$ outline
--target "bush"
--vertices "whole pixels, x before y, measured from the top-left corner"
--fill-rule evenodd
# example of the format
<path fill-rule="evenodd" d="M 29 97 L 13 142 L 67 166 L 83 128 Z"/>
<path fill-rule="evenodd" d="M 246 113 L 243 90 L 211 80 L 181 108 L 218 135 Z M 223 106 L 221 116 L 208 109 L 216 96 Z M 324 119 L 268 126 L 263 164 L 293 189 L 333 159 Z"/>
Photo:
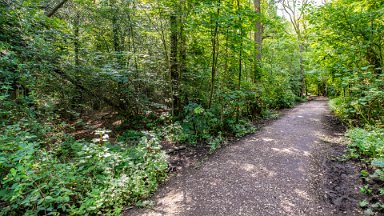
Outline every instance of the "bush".
<path fill-rule="evenodd" d="M 212 151 L 220 146 L 226 136 L 231 136 L 240 137 L 255 131 L 255 127 L 249 120 L 243 119 L 239 119 L 237 120 L 234 112 L 230 111 L 228 113 L 224 111 L 221 114 L 218 108 L 205 109 L 200 105 L 195 103 L 191 103 L 184 107 L 184 116 L 182 120 L 166 126 L 160 129 L 157 133 L 163 138 L 169 142 L 176 143 L 182 143 L 186 142 L 190 144 L 206 143 L 210 146 Z"/>
<path fill-rule="evenodd" d="M 360 206 L 366 208 L 368 212 L 374 210 L 383 212 L 384 203 L 382 201 L 382 197 L 384 194 L 384 189 L 383 185 L 384 181 L 384 129 L 372 128 L 369 130 L 358 128 L 348 130 L 347 135 L 351 142 L 348 148 L 348 153 L 349 157 L 362 160 L 367 163 L 367 170 L 362 170 L 361 175 L 363 178 L 366 185 L 360 188 L 360 191 L 364 193 L 370 194 L 370 200 L 364 200 L 360 202 Z M 378 199 L 376 198 L 381 197 Z"/>
<path fill-rule="evenodd" d="M 384 99 L 384 92 L 378 88 L 370 88 L 370 89 L 358 92 L 358 95 L 353 95 L 349 97 L 341 97 L 332 99 L 329 103 L 330 107 L 334 112 L 338 116 L 345 121 L 354 126 L 373 125 L 383 126 L 384 118 L 384 111 L 383 107 Z"/>
<path fill-rule="evenodd" d="M 343 97 L 338 97 L 340 98 L 334 98 L 329 101 L 329 106 L 333 113 L 334 113 L 340 118 L 344 121 L 349 120 L 351 120 L 352 117 L 350 113 L 354 111 L 349 110 L 347 105 L 348 103 L 347 98 Z"/>
<path fill-rule="evenodd" d="M 22 130 L 17 126 L 9 126 L 0 137 L 0 171 L 1 184 L 0 197 L 3 207 L 0 212 L 1 215 L 32 215 L 49 214 L 53 215 L 66 214 L 74 215 L 97 214 L 112 214 L 117 215 L 121 212 L 124 205 L 133 204 L 140 200 L 147 197 L 156 190 L 158 183 L 166 178 L 167 163 L 165 154 L 161 151 L 156 139 L 148 140 L 144 137 L 137 146 L 128 148 L 116 146 L 101 145 L 79 141 L 74 141 L 67 145 L 61 145 L 66 150 L 58 149 L 46 150 L 41 147 L 42 142 L 37 137 L 30 133 Z"/>
<path fill-rule="evenodd" d="M 156 132 L 159 134 L 159 135 L 167 141 L 173 143 L 183 143 L 187 141 L 189 139 L 190 135 L 186 133 L 182 126 L 181 127 L 180 122 L 175 122 L 175 123 L 165 126 Z"/>
<path fill-rule="evenodd" d="M 138 143 L 145 134 L 139 131 L 131 130 L 127 130 L 120 136 L 119 136 L 117 140 L 120 142 L 125 142 L 134 143 L 134 144 Z"/>
<path fill-rule="evenodd" d="M 359 128 L 355 128 L 349 130 L 346 135 L 351 141 L 351 143 L 349 146 L 349 151 L 350 157 L 355 158 L 361 158 L 365 159 L 370 160 L 378 158 L 384 158 L 384 130 L 377 129 L 369 130 L 369 131 Z"/>
<path fill-rule="evenodd" d="M 240 120 L 237 122 L 233 120 L 228 120 L 230 121 L 227 121 L 229 129 L 235 136 L 236 137 L 241 137 L 248 134 L 255 132 L 256 130 L 255 126 L 250 122 L 245 120 Z"/>
<path fill-rule="evenodd" d="M 220 130 L 221 132 L 221 123 L 217 115 L 210 110 L 205 109 L 200 105 L 195 103 L 191 103 L 184 107 L 184 118 L 181 124 L 185 134 L 188 134 L 187 139 L 188 143 L 195 143 L 199 141 L 204 141 L 211 138 L 211 136 L 216 136 Z"/>

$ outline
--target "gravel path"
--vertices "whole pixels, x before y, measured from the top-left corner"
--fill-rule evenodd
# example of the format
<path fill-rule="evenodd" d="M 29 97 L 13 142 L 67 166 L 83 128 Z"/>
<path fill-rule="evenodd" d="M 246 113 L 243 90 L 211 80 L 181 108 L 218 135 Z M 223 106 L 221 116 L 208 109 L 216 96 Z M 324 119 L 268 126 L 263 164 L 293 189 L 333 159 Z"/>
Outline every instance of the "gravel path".
<path fill-rule="evenodd" d="M 330 157 L 339 155 L 342 150 L 340 134 L 326 119 L 331 116 L 325 99 L 317 99 L 310 102 L 302 104 L 289 111 L 282 117 L 266 126 L 255 134 L 247 137 L 217 152 L 199 167 L 185 170 L 162 187 L 153 199 L 155 204 L 152 209 L 132 209 L 124 214 L 129 215 L 194 215 L 198 216 L 213 215 L 248 215 L 252 216 L 283 215 L 361 215 L 357 207 L 359 179 L 357 166 L 335 160 L 339 168 L 332 169 L 333 163 Z"/>

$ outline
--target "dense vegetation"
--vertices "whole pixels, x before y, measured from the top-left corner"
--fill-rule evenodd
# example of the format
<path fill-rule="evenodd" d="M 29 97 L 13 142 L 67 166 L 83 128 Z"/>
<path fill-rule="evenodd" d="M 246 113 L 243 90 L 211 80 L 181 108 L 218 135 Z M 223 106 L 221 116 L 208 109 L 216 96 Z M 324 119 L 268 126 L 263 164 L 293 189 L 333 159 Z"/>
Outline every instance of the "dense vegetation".
<path fill-rule="evenodd" d="M 272 115 L 271 110 L 292 106 L 302 95 L 299 52 L 297 38 L 290 33 L 290 25 L 278 15 L 274 2 L 224 1 L 174 1 L 66 0 L 18 0 L 14 1 L 2 0 L 0 4 L 0 86 L 1 151 L 0 156 L 0 209 L 2 215 L 69 214 L 79 215 L 100 213 L 107 214 L 119 214 L 125 205 L 136 204 L 148 197 L 166 177 L 167 165 L 166 157 L 159 144 L 163 140 L 177 144 L 208 145 L 213 152 L 227 136 L 242 136 L 255 130 L 250 121 Z M 88 126 L 84 118 L 99 116 L 100 113 L 110 113 L 117 124 L 110 128 L 92 128 L 96 134 L 92 137 L 77 137 L 73 133 Z"/>
<path fill-rule="evenodd" d="M 330 103 L 337 114 L 352 126 L 360 126 L 366 129 L 353 129 L 348 133 L 352 140 L 351 156 L 365 159 L 376 168 L 375 175 L 383 179 L 381 168 L 384 160 L 383 145 L 384 96 L 383 49 L 383 3 L 373 0 L 335 0 L 320 6 L 308 0 L 282 0 L 277 2 L 266 0 L 89 0 L 0 0 L 0 204 L 0 214 L 8 215 L 67 214 L 79 215 L 90 214 L 119 214 L 126 205 L 140 205 L 142 200 L 148 197 L 167 176 L 167 160 L 159 142 L 168 142 L 173 144 L 206 145 L 213 151 L 229 136 L 240 137 L 255 130 L 252 121 L 273 116 L 273 110 L 290 107 L 310 94 L 336 97 Z M 106 113 L 113 121 L 110 128 L 89 127 L 85 119 L 101 116 Z M 93 137 L 80 137 L 74 132 L 86 129 L 94 131 Z"/>
<path fill-rule="evenodd" d="M 310 34 L 313 39 L 311 44 L 312 54 L 319 57 L 313 62 L 314 68 L 310 79 L 317 79 L 317 85 L 311 87 L 320 86 L 319 92 L 326 92 L 335 98 L 330 101 L 330 106 L 339 117 L 351 128 L 346 134 L 351 141 L 348 156 L 364 161 L 368 166 L 361 172 L 366 184 L 361 191 L 370 195 L 371 199 L 362 201 L 360 205 L 366 209 L 364 213 L 371 215 L 375 211 L 384 211 L 383 198 L 384 190 L 382 186 L 384 182 L 384 75 L 384 22 L 384 2 L 372 0 L 335 0 L 315 10 L 310 18 L 311 27 Z"/>

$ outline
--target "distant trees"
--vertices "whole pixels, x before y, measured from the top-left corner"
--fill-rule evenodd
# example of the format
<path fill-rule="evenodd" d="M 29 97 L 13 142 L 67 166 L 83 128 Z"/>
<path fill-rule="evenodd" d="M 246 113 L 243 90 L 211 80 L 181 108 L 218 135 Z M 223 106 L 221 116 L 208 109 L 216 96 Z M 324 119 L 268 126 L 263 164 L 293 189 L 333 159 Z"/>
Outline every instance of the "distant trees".
<path fill-rule="evenodd" d="M 294 31 L 296 34 L 299 48 L 300 58 L 300 64 L 301 86 L 301 91 L 300 95 L 302 96 L 306 95 L 305 69 L 304 66 L 304 55 L 306 43 L 306 38 L 305 34 L 306 26 L 306 9 L 309 5 L 309 0 L 281 0 L 281 4 L 293 27 Z"/>
<path fill-rule="evenodd" d="M 50 4 L 46 9 L 46 15 L 51 18 L 51 22 L 57 23 L 56 40 L 49 45 L 53 48 L 60 47 L 61 52 L 50 56 L 55 58 L 53 69 L 60 78 L 74 84 L 62 86 L 65 90 L 57 88 L 55 83 L 48 83 L 50 91 L 45 92 L 44 88 L 37 91 L 62 101 L 68 101 L 58 106 L 68 106 L 72 103 L 84 103 L 83 108 L 92 109 L 110 106 L 118 110 L 125 110 L 125 114 L 132 116 L 151 108 L 156 104 L 163 104 L 170 108 L 175 117 L 181 115 L 185 106 L 192 102 L 196 102 L 207 108 L 223 105 L 222 94 L 235 94 L 237 105 L 227 101 L 241 115 L 246 115 L 250 102 L 254 103 L 255 99 L 271 101 L 267 103 L 258 102 L 264 109 L 280 106 L 268 99 L 276 89 L 263 85 L 263 76 L 268 80 L 285 80 L 280 84 L 290 94 L 296 91 L 297 81 L 296 66 L 300 65 L 301 77 L 304 73 L 302 53 L 303 46 L 298 50 L 292 50 L 287 53 L 292 59 L 299 60 L 299 64 L 287 67 L 288 60 L 270 62 L 271 58 L 280 59 L 278 50 L 282 40 L 293 41 L 287 33 L 290 25 L 276 15 L 275 3 L 261 0 L 248 1 L 242 0 L 228 1 L 218 0 L 196 1 L 143 1 L 139 0 L 129 1 L 103 1 L 77 0 L 71 1 L 61 0 Z M 28 5 L 46 5 L 44 0 L 30 0 L 23 3 L 26 10 L 32 10 Z M 246 98 L 250 101 L 241 105 L 237 103 Z M 298 20 L 294 24 L 295 29 L 302 22 Z M 18 8 L 16 1 L 8 4 Z M 297 36 L 301 39 L 301 26 Z M 97 93 L 91 89 L 98 85 Z M 269 37 L 264 45 L 262 41 Z M 42 10 L 34 7 L 33 10 Z"/>
<path fill-rule="evenodd" d="M 384 6 L 383 2 L 370 0 L 358 1 L 337 0 L 328 3 L 321 7 L 314 10 L 310 18 L 311 36 L 313 51 L 314 61 L 312 67 L 318 76 L 324 77 L 317 81 L 320 91 L 324 91 L 325 86 L 329 95 L 340 96 L 344 97 L 343 99 L 344 115 L 349 119 L 353 119 L 353 124 L 375 124 L 380 122 L 384 122 L 382 109 L 384 98 L 383 71 L 384 42 L 383 38 L 384 34 L 383 15 L 381 11 Z"/>

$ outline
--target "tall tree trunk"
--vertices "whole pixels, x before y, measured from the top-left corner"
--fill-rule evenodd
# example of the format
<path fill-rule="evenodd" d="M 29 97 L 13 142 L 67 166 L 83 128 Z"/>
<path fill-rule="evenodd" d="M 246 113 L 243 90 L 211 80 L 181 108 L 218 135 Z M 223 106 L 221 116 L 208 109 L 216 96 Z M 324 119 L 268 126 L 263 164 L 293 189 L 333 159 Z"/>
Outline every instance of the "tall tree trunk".
<path fill-rule="evenodd" d="M 237 66 L 239 66 L 238 83 L 238 90 L 241 90 L 241 86 L 242 74 L 242 56 L 243 52 L 242 48 L 243 44 L 242 38 L 240 43 L 239 58 L 239 63 L 238 61 L 239 65 Z"/>
<path fill-rule="evenodd" d="M 241 88 L 242 70 L 242 62 L 243 44 L 243 30 L 241 25 L 240 26 L 239 32 L 240 40 L 239 58 L 238 64 L 239 63 L 238 67 L 239 65 L 238 84 L 238 90 L 242 89 Z M 240 0 L 237 0 L 237 3 L 238 15 L 240 15 L 239 10 L 240 10 Z M 242 23 L 242 19 L 241 16 L 239 16 L 240 18 L 239 20 L 240 24 Z"/>
<path fill-rule="evenodd" d="M 258 80 L 260 77 L 261 68 L 262 52 L 262 42 L 263 26 L 261 20 L 261 0 L 253 0 L 255 13 L 258 15 L 255 26 L 254 38 L 255 44 L 255 53 L 254 74 L 254 81 Z"/>
<path fill-rule="evenodd" d="M 114 15 L 113 13 L 112 22 L 112 27 L 113 39 L 113 43 L 114 51 L 116 52 L 120 51 L 119 46 L 119 30 L 118 21 L 115 13 Z M 114 12 L 116 13 L 116 11 Z"/>
<path fill-rule="evenodd" d="M 229 26 L 227 26 L 227 29 L 225 39 L 225 57 L 224 70 L 223 74 L 225 77 L 229 77 L 228 74 L 229 74 L 228 70 L 229 66 L 229 61 L 228 63 L 229 59 Z M 223 80 L 222 82 L 224 85 L 224 79 L 221 80 Z"/>
<path fill-rule="evenodd" d="M 136 77 L 138 80 L 138 70 L 139 70 L 137 58 L 137 50 L 135 36 L 135 31 L 132 19 L 132 15 L 135 15 L 130 13 L 132 12 L 128 12 L 127 16 L 129 24 L 129 52 L 130 50 L 133 54 L 134 61 L 134 65 L 136 72 Z M 132 11 L 135 11 L 135 9 L 134 7 Z"/>
<path fill-rule="evenodd" d="M 218 19 L 220 12 L 221 0 L 218 0 L 217 14 L 215 15 L 217 16 L 215 20 L 215 26 L 211 36 L 212 50 L 212 58 L 211 77 L 211 81 L 209 103 L 208 107 L 211 108 L 213 96 L 214 94 L 215 84 L 216 70 L 218 55 L 217 57 L 218 50 L 217 52 L 218 42 Z"/>
<path fill-rule="evenodd" d="M 304 45 L 301 38 L 299 38 L 299 55 L 300 67 L 301 83 L 302 86 L 301 91 L 301 95 L 302 97 L 306 95 L 306 84 L 305 77 L 304 66 L 303 57 L 304 49 Z"/>
<path fill-rule="evenodd" d="M 76 68 L 78 68 L 80 64 L 79 52 L 80 50 L 80 41 L 79 34 L 80 26 L 79 28 L 80 22 L 80 15 L 78 11 L 77 13 L 74 22 L 74 44 L 75 60 L 75 64 Z"/>
<path fill-rule="evenodd" d="M 116 52 L 120 51 L 119 46 L 120 41 L 119 40 L 119 34 L 120 28 L 119 30 L 118 16 L 117 18 L 118 13 L 118 9 L 116 5 L 116 0 L 112 0 L 109 2 L 110 10 L 112 13 L 112 33 L 113 47 L 115 52 Z"/>
<path fill-rule="evenodd" d="M 186 46 L 187 40 L 185 30 L 185 24 L 184 26 L 185 20 L 185 14 L 187 7 L 185 3 L 185 0 L 180 0 L 180 11 L 182 12 L 179 18 L 179 42 L 180 46 L 179 53 L 179 86 L 182 85 L 186 75 L 187 71 L 187 44 Z M 181 108 L 185 102 L 187 97 L 182 90 L 179 87 L 178 92 L 180 96 L 179 97 L 179 109 L 182 109 Z M 182 101 L 181 96 L 183 96 L 183 100 Z"/>
<path fill-rule="evenodd" d="M 176 14 L 172 14 L 170 17 L 170 44 L 171 42 L 170 51 L 170 71 L 171 81 L 172 103 L 172 112 L 173 116 L 178 115 L 179 113 L 178 104 L 179 106 L 179 99 L 178 90 L 179 82 L 178 61 L 177 57 L 178 55 L 178 27 L 177 18 Z"/>
<path fill-rule="evenodd" d="M 241 89 L 242 71 L 242 64 L 243 46 L 243 30 L 241 25 L 240 26 L 240 33 L 239 31 L 240 37 L 240 42 L 239 57 L 238 62 L 239 66 L 238 71 L 239 69 L 238 80 L 238 85 L 237 87 L 239 92 Z M 240 104 L 240 99 L 239 97 L 238 102 L 236 116 L 236 122 L 240 121 L 239 120 L 240 114 L 240 107 L 239 102 Z M 237 0 L 238 14 L 239 16 L 240 4 L 240 0 Z M 240 20 L 239 18 L 240 23 L 242 23 L 242 20 L 240 15 Z"/>
<path fill-rule="evenodd" d="M 80 12 L 76 12 L 76 15 L 74 19 L 74 42 L 73 40 L 75 59 L 75 70 L 76 74 L 80 75 L 80 51 Z M 83 102 L 83 91 L 80 91 L 79 93 L 75 95 L 73 103 L 70 105 L 74 108 L 76 107 Z"/>

